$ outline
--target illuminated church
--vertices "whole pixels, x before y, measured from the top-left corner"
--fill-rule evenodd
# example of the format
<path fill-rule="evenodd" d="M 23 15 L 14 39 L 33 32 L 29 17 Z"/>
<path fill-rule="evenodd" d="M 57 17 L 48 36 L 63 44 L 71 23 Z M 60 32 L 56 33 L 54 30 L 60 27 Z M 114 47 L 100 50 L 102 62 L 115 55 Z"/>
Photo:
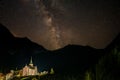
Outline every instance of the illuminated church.
<path fill-rule="evenodd" d="M 29 64 L 30 65 L 27 65 L 23 68 L 22 72 L 22 76 L 27 76 L 34 75 L 38 75 L 38 73 L 37 66 L 35 66 L 33 65 L 32 56 Z"/>

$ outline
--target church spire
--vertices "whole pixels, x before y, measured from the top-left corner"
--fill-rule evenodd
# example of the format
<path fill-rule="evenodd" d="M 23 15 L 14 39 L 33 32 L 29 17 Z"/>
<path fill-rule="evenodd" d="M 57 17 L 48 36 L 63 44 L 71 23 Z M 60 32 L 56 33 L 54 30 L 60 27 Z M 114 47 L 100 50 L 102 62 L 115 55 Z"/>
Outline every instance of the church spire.
<path fill-rule="evenodd" d="M 31 56 L 30 63 L 31 64 L 33 64 L 32 58 Z"/>
<path fill-rule="evenodd" d="M 31 57 L 29 65 L 33 66 L 33 64 L 32 57 Z"/>

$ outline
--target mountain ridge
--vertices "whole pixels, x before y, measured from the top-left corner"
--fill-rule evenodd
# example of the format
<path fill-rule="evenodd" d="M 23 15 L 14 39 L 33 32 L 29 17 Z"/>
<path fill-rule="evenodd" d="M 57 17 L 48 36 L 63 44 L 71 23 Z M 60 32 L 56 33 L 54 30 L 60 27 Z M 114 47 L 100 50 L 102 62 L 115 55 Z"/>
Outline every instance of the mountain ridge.
<path fill-rule="evenodd" d="M 117 33 L 119 34 L 115 37 L 116 38 L 112 40 L 110 44 L 109 43 L 105 49 L 108 51 L 109 51 L 115 48 L 119 48 L 120 50 L 120 33 Z"/>
<path fill-rule="evenodd" d="M 88 69 L 98 63 L 99 59 L 105 55 L 106 54 L 106 50 L 110 50 L 117 46 L 116 45 L 110 48 L 108 47 L 104 49 L 97 49 L 89 46 L 85 46 L 70 44 L 65 46 L 65 47 L 55 50 L 48 50 L 44 48 L 44 47 L 33 42 L 27 38 L 26 37 L 24 38 L 14 37 L 7 28 L 2 28 L 6 30 L 2 30 L 1 27 L 5 27 L 6 26 L 0 25 L 0 33 L 2 33 L 2 35 L 0 35 L 1 38 L 2 36 L 2 39 L 0 39 L 0 54 L 1 52 L 0 61 L 0 67 L 3 68 L 8 68 L 8 70 L 16 68 L 16 66 L 20 66 L 18 67 L 21 68 L 28 62 L 30 57 L 32 56 L 34 59 L 36 66 L 38 63 L 38 67 L 40 71 L 45 69 L 45 70 L 50 68 L 53 67 L 58 72 L 63 72 L 64 69 L 64 72 L 76 72 L 76 69 L 78 72 L 82 72 Z M 9 33 L 9 37 L 10 38 L 5 38 L 4 34 L 7 34 L 5 33 Z M 119 43 L 119 40 L 115 40 L 116 44 Z M 118 39 L 120 38 L 115 38 Z M 5 36 L 7 37 L 7 35 Z M 6 64 L 7 62 L 8 64 Z M 8 67 L 9 65 L 9 69 Z M 114 45 L 114 42 L 113 43 Z M 8 62 L 9 60 L 9 63 Z"/>

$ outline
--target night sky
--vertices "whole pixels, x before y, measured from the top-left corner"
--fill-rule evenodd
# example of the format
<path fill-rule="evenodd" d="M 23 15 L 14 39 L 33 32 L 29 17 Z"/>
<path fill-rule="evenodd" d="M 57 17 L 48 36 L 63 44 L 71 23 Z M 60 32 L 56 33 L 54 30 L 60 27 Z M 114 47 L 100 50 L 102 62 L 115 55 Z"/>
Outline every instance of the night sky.
<path fill-rule="evenodd" d="M 68 44 L 87 45 L 89 45 L 96 48 L 103 48 L 107 46 L 116 36 L 120 31 L 120 4 L 119 0 L 0 0 L 0 22 L 4 25 L 11 31 L 14 36 L 19 37 L 27 37 L 32 41 L 37 43 L 43 46 L 48 49 L 55 49 L 60 48 Z"/>

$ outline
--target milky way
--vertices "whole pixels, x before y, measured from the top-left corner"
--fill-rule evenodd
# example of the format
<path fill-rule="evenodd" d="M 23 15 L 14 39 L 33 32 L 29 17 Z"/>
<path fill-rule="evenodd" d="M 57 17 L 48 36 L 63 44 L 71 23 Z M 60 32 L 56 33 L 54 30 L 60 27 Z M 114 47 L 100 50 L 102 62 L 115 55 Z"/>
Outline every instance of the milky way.
<path fill-rule="evenodd" d="M 65 46 L 69 44 L 82 45 L 89 45 L 96 48 L 105 48 L 116 36 L 120 31 L 120 5 L 119 0 L 96 0 L 98 1 L 92 0 L 0 0 L 0 23 L 1 23 L 7 27 L 16 37 L 27 37 L 32 41 L 38 43 L 38 44 L 43 46 L 48 49 L 57 49 Z"/>
<path fill-rule="evenodd" d="M 60 45 L 61 41 L 60 37 L 61 38 L 60 33 L 59 29 L 60 30 L 58 26 L 55 24 L 58 24 L 53 21 L 54 14 L 51 13 L 53 12 L 51 12 L 47 9 L 47 5 L 46 7 L 45 4 L 44 5 L 43 0 L 41 0 L 39 1 L 34 2 L 36 3 L 36 8 L 38 8 L 38 13 L 40 9 L 41 13 L 42 11 L 43 17 L 43 21 L 44 19 L 45 24 L 49 29 L 48 33 L 50 37 L 49 36 L 50 40 L 49 38 L 51 45 L 51 47 L 55 49 L 57 49 L 61 47 L 61 45 L 60 47 L 61 43 Z M 55 4 L 51 4 L 49 5 L 53 5 Z M 53 2 L 54 1 L 50 2 L 53 3 Z"/>

